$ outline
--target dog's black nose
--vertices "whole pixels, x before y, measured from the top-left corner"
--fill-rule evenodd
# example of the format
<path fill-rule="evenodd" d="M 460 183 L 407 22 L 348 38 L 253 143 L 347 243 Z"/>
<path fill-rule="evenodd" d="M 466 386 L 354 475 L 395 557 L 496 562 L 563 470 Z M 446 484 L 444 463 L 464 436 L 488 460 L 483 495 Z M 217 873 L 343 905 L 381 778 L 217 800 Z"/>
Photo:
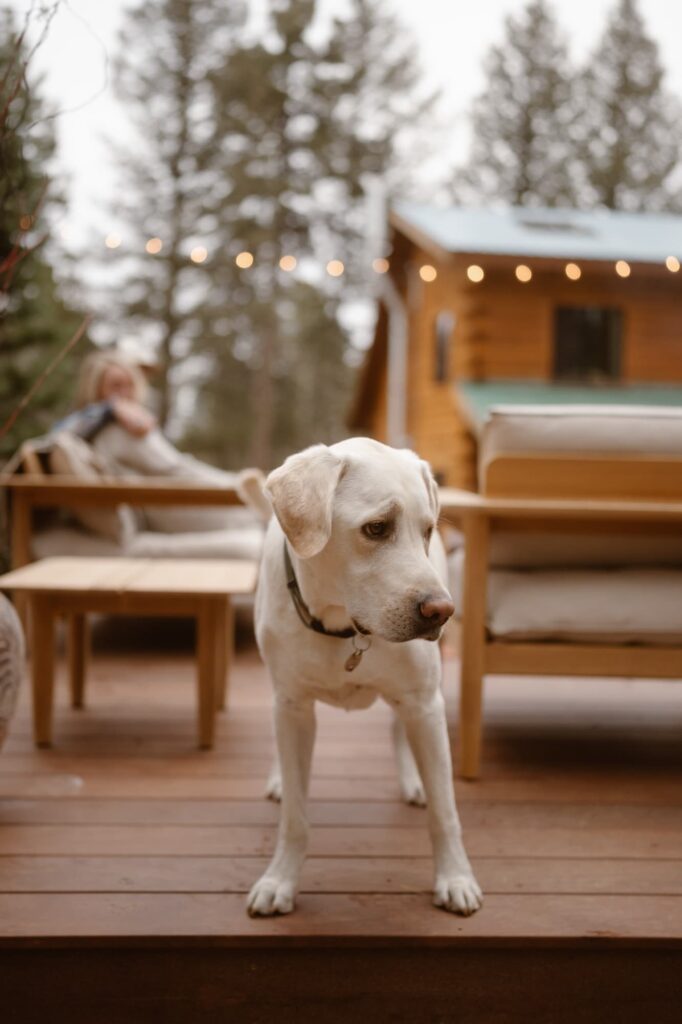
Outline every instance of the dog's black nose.
<path fill-rule="evenodd" d="M 428 595 L 419 602 L 419 614 L 424 623 L 424 625 L 434 629 L 443 625 L 454 613 L 454 605 L 449 596 L 445 594 L 439 595 Z"/>

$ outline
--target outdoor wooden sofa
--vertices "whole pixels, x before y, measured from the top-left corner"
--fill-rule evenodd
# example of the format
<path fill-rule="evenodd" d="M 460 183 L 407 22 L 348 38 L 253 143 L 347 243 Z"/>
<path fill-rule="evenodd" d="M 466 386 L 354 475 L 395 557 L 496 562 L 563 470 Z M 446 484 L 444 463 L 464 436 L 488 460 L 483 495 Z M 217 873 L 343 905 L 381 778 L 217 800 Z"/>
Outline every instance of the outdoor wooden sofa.
<path fill-rule="evenodd" d="M 464 544 L 452 559 L 452 587 L 458 612 L 461 662 L 459 768 L 463 777 L 478 777 L 481 749 L 483 679 L 486 674 L 596 677 L 603 676 L 682 679 L 682 409 L 535 408 L 494 410 L 481 438 L 480 493 L 443 489 L 443 517 L 462 529 Z"/>
<path fill-rule="evenodd" d="M 234 559 L 259 560 L 263 540 L 263 523 L 244 505 L 236 488 L 157 478 L 124 478 L 102 476 L 85 465 L 83 477 L 74 473 L 56 474 L 48 471 L 49 455 L 38 443 L 26 442 L 12 462 L 10 471 L 0 476 L 0 486 L 4 491 L 4 511 L 9 538 L 10 568 L 17 569 L 39 558 L 62 556 L 105 558 L 124 556 L 137 558 Z M 187 509 L 189 522 L 195 512 L 221 508 L 230 509 L 235 522 L 224 529 L 206 529 L 193 532 L 164 532 L 135 526 L 134 509 L 165 510 L 177 521 Z M 15 603 L 25 628 L 28 624 L 26 598 L 17 593 Z"/>

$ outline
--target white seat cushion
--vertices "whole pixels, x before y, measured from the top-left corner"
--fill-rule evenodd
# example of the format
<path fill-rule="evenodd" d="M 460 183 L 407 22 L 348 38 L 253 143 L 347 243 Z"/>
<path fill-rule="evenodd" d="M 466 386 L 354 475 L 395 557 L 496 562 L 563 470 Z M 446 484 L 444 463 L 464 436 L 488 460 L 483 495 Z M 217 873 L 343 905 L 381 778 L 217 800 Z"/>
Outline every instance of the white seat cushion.
<path fill-rule="evenodd" d="M 682 644 L 682 569 L 635 569 L 573 570 L 491 570 L 488 577 L 488 603 L 487 626 L 492 638 L 512 640 L 560 640 L 603 643 Z M 450 583 L 456 608 L 461 613 L 464 553 L 460 548 L 450 559 Z M 679 672 L 682 677 L 682 658 Z"/>
<path fill-rule="evenodd" d="M 486 490 L 486 472 L 492 460 L 499 457 L 528 453 L 644 454 L 682 456 L 682 409 L 671 407 L 575 406 L 500 406 L 492 410 L 483 430 L 480 448 L 480 475 L 482 491 Z M 654 530 L 650 533 L 599 532 L 592 535 L 581 530 L 575 533 L 544 533 L 540 530 L 521 534 L 495 530 L 491 538 L 490 565 L 498 567 L 528 568 L 533 567 L 682 566 L 682 532 L 667 534 Z"/>
<path fill-rule="evenodd" d="M 86 482 L 101 481 L 106 475 L 106 467 L 92 447 L 81 438 L 67 430 L 62 430 L 50 438 L 49 464 L 52 473 L 69 477 Z M 131 542 L 136 530 L 135 515 L 128 505 L 120 504 L 114 507 L 99 507 L 76 506 L 72 511 L 73 516 L 87 529 L 107 540 L 119 545 L 125 546 Z"/>
<path fill-rule="evenodd" d="M 58 526 L 35 532 L 32 541 L 32 554 L 35 559 L 59 555 L 68 556 L 113 557 L 125 555 L 130 557 L 187 558 L 230 558 L 258 560 L 261 554 L 264 534 L 259 528 L 169 534 L 144 532 L 137 533 L 126 547 L 118 545 L 108 538 L 88 532 L 75 526 Z"/>
<path fill-rule="evenodd" d="M 682 408 L 646 406 L 500 406 L 492 409 L 483 428 L 479 450 L 479 471 L 484 490 L 485 472 L 490 462 L 498 456 L 529 452 L 566 453 L 571 452 L 629 454 L 682 455 Z"/>

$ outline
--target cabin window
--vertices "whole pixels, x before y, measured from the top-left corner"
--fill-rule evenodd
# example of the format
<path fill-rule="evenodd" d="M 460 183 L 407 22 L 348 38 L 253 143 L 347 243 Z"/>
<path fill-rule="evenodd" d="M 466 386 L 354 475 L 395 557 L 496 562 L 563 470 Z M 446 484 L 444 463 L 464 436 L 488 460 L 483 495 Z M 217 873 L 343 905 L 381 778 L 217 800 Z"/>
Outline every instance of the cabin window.
<path fill-rule="evenodd" d="M 597 307 L 569 307 L 555 309 L 554 359 L 554 380 L 573 381 L 588 383 L 619 379 L 621 364 L 622 314 L 620 309 Z"/>
<path fill-rule="evenodd" d="M 453 313 L 446 311 L 442 311 L 436 317 L 434 323 L 434 381 L 439 382 L 446 382 L 449 378 L 449 367 L 451 343 L 456 319 Z"/>

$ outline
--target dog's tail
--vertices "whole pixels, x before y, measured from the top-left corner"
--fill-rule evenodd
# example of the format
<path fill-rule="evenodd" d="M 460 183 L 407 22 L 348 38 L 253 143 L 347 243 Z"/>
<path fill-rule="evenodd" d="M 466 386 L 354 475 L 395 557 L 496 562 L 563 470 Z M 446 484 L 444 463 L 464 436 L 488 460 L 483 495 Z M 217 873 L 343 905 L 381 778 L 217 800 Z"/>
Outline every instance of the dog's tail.
<path fill-rule="evenodd" d="M 264 523 L 268 522 L 273 514 L 272 506 L 264 488 L 265 482 L 265 476 L 259 468 L 248 468 L 238 472 L 236 489 L 240 498 L 247 507 L 251 508 Z"/>

